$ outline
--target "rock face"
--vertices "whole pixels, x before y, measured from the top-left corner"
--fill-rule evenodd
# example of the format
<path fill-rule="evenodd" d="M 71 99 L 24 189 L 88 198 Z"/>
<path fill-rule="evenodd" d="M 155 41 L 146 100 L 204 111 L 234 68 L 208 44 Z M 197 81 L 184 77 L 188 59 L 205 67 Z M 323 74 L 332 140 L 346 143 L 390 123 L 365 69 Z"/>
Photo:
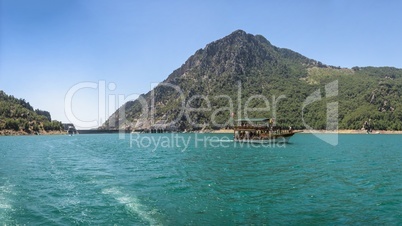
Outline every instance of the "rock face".
<path fill-rule="evenodd" d="M 111 116 L 102 127 L 103 129 L 168 130 L 187 130 L 228 127 L 235 123 L 233 119 L 244 117 L 275 117 L 278 122 L 293 126 L 297 128 L 304 128 L 307 122 L 317 127 L 325 127 L 326 117 L 326 109 L 322 102 L 314 103 L 302 113 L 302 105 L 306 98 L 317 89 L 334 80 L 339 80 L 340 89 L 347 89 L 350 84 L 358 87 L 355 92 L 366 91 L 369 96 L 385 71 L 378 68 L 378 74 L 369 85 L 370 89 L 364 88 L 357 78 L 365 80 L 365 76 L 370 76 L 369 68 L 342 69 L 338 67 L 329 66 L 308 58 L 291 50 L 273 46 L 264 36 L 248 34 L 240 29 L 229 35 L 211 43 L 194 53 L 182 66 L 171 73 L 166 80 L 146 94 L 140 96 L 137 100 L 127 102 Z M 373 101 L 362 93 L 356 93 L 354 102 L 363 102 L 366 107 Z M 401 70 L 391 68 L 393 78 L 399 79 L 402 74 Z M 354 101 L 350 97 L 346 97 L 345 104 L 349 105 L 348 101 Z M 345 109 L 346 114 L 354 109 Z M 342 93 L 338 98 L 344 98 Z"/>
<path fill-rule="evenodd" d="M 260 70 L 263 67 L 269 65 L 273 67 L 283 64 L 283 59 L 287 57 L 294 57 L 301 63 L 305 63 L 306 64 L 315 62 L 292 51 L 284 49 L 280 49 L 271 45 L 263 36 L 254 36 L 243 31 L 239 30 L 217 41 L 210 43 L 203 49 L 198 50 L 195 54 L 188 59 L 184 65 L 170 75 L 166 81 L 169 82 L 173 82 L 178 78 L 187 75 L 186 73 L 194 75 L 200 75 L 206 78 L 212 77 L 212 78 L 221 76 L 226 74 L 234 78 L 250 73 L 254 69 Z"/>

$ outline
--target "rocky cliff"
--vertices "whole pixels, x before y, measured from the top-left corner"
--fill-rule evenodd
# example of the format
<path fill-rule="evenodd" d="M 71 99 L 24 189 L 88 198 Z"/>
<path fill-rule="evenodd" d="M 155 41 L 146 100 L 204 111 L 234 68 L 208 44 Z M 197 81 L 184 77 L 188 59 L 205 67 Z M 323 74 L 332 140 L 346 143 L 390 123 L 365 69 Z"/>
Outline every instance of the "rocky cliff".
<path fill-rule="evenodd" d="M 238 30 L 223 38 L 213 42 L 198 50 L 180 67 L 171 73 L 165 80 L 152 90 L 133 101 L 127 102 L 110 117 L 101 128 L 108 129 L 120 128 L 141 130 L 148 129 L 195 130 L 200 129 L 230 127 L 239 118 L 266 117 L 274 117 L 278 123 L 302 129 L 307 125 L 317 129 L 327 129 L 328 118 L 327 103 L 339 103 L 336 115 L 340 129 L 358 129 L 365 119 L 371 118 L 376 122 L 379 129 L 402 129 L 402 124 L 394 120 L 402 120 L 402 108 L 399 100 L 402 84 L 402 70 L 389 67 L 378 68 L 368 67 L 363 68 L 355 67 L 351 69 L 329 66 L 288 49 L 276 47 L 261 35 L 254 35 Z M 337 96 L 325 97 L 325 85 L 337 81 Z M 306 99 L 317 90 L 320 98 L 305 107 Z"/>

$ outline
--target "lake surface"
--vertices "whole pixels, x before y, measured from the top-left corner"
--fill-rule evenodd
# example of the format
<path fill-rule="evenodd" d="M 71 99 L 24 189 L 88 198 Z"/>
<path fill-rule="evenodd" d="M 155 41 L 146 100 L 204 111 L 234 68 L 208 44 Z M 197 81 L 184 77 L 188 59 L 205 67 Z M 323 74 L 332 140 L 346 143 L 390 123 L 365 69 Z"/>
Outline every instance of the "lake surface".
<path fill-rule="evenodd" d="M 296 134 L 288 145 L 250 146 L 231 142 L 232 136 L 223 134 L 127 134 L 125 139 L 119 139 L 119 134 L 104 134 L 100 135 L 0 137 L 0 225 L 114 225 L 248 225 L 252 224 L 331 225 L 357 224 L 366 225 L 402 225 L 402 135 L 339 135 L 338 145 L 333 146 L 310 134 Z"/>

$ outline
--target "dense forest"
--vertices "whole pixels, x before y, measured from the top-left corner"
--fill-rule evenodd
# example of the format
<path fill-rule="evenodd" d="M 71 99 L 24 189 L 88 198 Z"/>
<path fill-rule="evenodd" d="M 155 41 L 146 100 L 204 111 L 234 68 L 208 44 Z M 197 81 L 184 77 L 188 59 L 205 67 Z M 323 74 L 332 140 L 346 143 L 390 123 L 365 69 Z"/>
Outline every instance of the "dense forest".
<path fill-rule="evenodd" d="M 163 83 L 134 101 L 129 101 L 113 114 L 101 128 L 116 128 L 147 129 L 159 123 L 169 124 L 180 130 L 195 130 L 203 128 L 217 129 L 232 126 L 239 117 L 262 117 L 266 118 L 275 117 L 277 124 L 302 129 L 307 127 L 315 129 L 361 129 L 365 121 L 369 121 L 375 130 L 402 130 L 402 104 L 400 100 L 402 89 L 402 70 L 391 67 L 361 67 L 345 68 L 330 66 L 302 55 L 291 50 L 274 46 L 261 35 L 254 35 L 238 30 L 227 36 L 209 44 L 204 48 L 197 51 L 179 68 L 172 72 Z M 336 84 L 334 95 L 326 96 L 327 84 Z M 313 94 L 317 95 L 316 100 L 306 105 L 306 101 Z M 246 107 L 254 110 L 245 112 Z M 337 106 L 330 109 L 326 106 Z"/>
<path fill-rule="evenodd" d="M 327 84 L 334 80 L 338 80 L 338 96 L 316 102 L 311 107 L 306 115 L 307 119 L 314 128 L 321 129 L 326 129 L 326 112 L 325 108 L 327 103 L 333 101 L 338 101 L 338 113 L 339 129 L 361 129 L 364 122 L 370 120 L 374 129 L 379 130 L 402 130 L 402 103 L 400 100 L 402 89 L 402 70 L 390 67 L 362 67 L 364 68 L 355 67 L 350 69 L 316 68 L 310 68 L 308 74 L 307 81 L 311 83 L 315 83 L 319 86 L 323 84 Z"/>
<path fill-rule="evenodd" d="M 37 109 L 35 110 L 26 100 L 22 99 L 18 99 L 11 95 L 7 95 L 4 91 L 0 91 L 0 128 L 1 134 L 30 134 L 46 132 L 55 131 L 61 131 L 63 127 L 61 122 L 53 120 L 51 120 L 51 116 L 49 112 Z"/>

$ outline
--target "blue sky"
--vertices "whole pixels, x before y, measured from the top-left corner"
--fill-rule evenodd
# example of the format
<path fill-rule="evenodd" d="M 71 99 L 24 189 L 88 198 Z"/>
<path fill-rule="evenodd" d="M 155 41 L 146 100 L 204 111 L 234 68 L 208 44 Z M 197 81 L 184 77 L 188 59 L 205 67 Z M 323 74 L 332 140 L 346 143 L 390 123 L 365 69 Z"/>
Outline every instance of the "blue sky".
<path fill-rule="evenodd" d="M 64 122 L 69 121 L 65 113 L 65 98 L 71 88 L 85 82 L 100 85 L 105 84 L 105 95 L 100 99 L 108 99 L 118 95 L 135 96 L 149 91 L 154 83 L 161 82 L 174 70 L 179 67 L 197 50 L 209 43 L 225 36 L 238 29 L 254 34 L 260 34 L 267 38 L 273 45 L 294 50 L 308 57 L 331 65 L 344 67 L 363 66 L 393 66 L 402 69 L 402 1 L 356 1 L 352 0 L 260 1 L 167 1 L 103 0 L 0 0 L 0 89 L 18 98 L 23 98 L 30 102 L 33 107 L 50 111 L 53 118 Z M 83 121 L 104 121 L 105 113 L 107 117 L 115 107 L 106 101 L 104 109 L 99 110 L 99 89 L 88 88 L 77 91 L 72 99 L 72 112 Z"/>

